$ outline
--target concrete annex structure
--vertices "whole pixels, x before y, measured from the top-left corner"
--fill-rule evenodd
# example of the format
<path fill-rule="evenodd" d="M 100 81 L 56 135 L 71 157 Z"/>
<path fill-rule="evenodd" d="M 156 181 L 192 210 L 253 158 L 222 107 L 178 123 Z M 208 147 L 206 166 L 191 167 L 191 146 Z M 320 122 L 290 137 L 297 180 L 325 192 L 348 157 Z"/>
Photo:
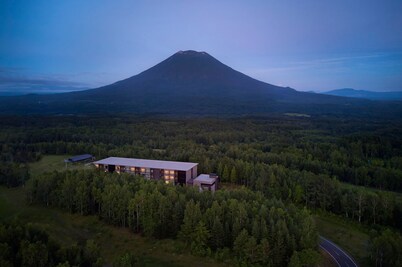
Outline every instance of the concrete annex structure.
<path fill-rule="evenodd" d="M 148 179 L 155 180 L 162 180 L 167 183 L 198 186 L 202 190 L 208 190 L 215 191 L 218 178 L 216 175 L 207 181 L 206 176 L 210 177 L 210 175 L 204 174 L 197 177 L 197 169 L 198 163 L 170 161 L 154 160 L 128 158 L 114 157 L 110 157 L 94 162 L 94 163 L 97 168 L 106 172 L 126 173 L 130 173 L 143 176 Z"/>
<path fill-rule="evenodd" d="M 215 174 L 200 174 L 198 177 L 193 180 L 193 186 L 198 186 L 201 192 L 202 191 L 215 191 L 217 190 L 218 176 Z"/>

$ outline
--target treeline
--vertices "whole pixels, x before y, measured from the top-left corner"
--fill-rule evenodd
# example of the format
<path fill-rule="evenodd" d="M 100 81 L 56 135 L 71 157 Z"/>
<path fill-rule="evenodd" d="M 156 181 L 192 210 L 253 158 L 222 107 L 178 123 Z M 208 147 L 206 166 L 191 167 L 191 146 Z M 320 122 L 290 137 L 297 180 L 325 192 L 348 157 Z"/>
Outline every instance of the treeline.
<path fill-rule="evenodd" d="M 315 264 L 320 258 L 317 252 L 317 234 L 314 223 L 307 210 L 301 210 L 291 204 L 286 205 L 281 201 L 274 198 L 268 199 L 262 194 L 244 188 L 232 191 L 221 190 L 213 194 L 209 192 L 200 193 L 194 188 L 167 185 L 128 175 L 107 174 L 96 171 L 69 171 L 49 173 L 30 179 L 27 196 L 29 202 L 59 207 L 69 211 L 84 214 L 96 214 L 105 221 L 111 224 L 123 227 L 129 227 L 132 231 L 154 238 L 180 238 L 195 255 L 213 256 L 221 260 L 229 259 L 234 256 L 238 261 L 253 265 L 274 266 L 287 266 L 292 258 L 293 266 L 309 266 Z"/>
<path fill-rule="evenodd" d="M 336 178 L 325 175 L 318 175 L 311 172 L 288 169 L 281 165 L 255 164 L 251 164 L 238 160 L 233 160 L 229 158 L 223 158 L 217 169 L 223 181 L 245 185 L 255 190 L 263 192 L 266 197 L 275 197 L 287 202 L 291 202 L 314 209 L 319 209 L 334 213 L 356 221 L 370 225 L 381 225 L 390 226 L 402 230 L 402 197 L 395 193 L 361 187 L 351 186 L 347 184 L 340 183 Z"/>
<path fill-rule="evenodd" d="M 2 130 L 0 134 L 1 153 L 0 157 L 3 162 L 24 162 L 37 160 L 42 154 L 70 154 L 91 153 L 97 157 L 116 156 L 179 160 L 200 162 L 201 171 L 216 170 L 223 157 L 252 164 L 264 163 L 271 165 L 279 165 L 291 170 L 312 172 L 317 175 L 325 175 L 352 184 L 402 192 L 402 126 L 399 121 L 346 120 L 330 118 L 301 118 L 279 117 L 225 119 L 181 119 L 121 117 L 3 117 L 0 123 Z"/>
<path fill-rule="evenodd" d="M 30 224 L 25 225 L 20 223 L 0 223 L 0 266 L 5 267 L 19 266 L 30 267 L 40 267 L 55 266 L 59 267 L 80 266 L 90 267 L 103 266 L 103 260 L 100 255 L 99 246 L 92 240 L 87 240 L 85 244 L 68 246 L 63 246 L 54 240 L 50 238 L 48 234 L 44 231 L 35 227 Z"/>

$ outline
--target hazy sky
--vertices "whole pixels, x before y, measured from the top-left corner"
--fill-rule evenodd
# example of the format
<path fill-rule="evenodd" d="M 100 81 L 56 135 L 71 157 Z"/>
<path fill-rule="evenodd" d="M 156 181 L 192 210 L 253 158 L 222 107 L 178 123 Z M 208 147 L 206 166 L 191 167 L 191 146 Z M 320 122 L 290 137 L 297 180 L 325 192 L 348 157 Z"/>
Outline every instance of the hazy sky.
<path fill-rule="evenodd" d="M 273 84 L 293 87 L 298 90 L 313 90 L 320 91 L 346 87 L 382 91 L 402 90 L 402 0 L 356 1 L 299 0 L 253 1 L 167 1 L 72 0 L 44 1 L 38 0 L 22 1 L 0 0 L 0 91 L 30 89 L 48 91 L 56 90 L 60 91 L 104 85 L 136 74 L 156 64 L 179 50 L 205 51 L 231 67 L 253 77 Z"/>

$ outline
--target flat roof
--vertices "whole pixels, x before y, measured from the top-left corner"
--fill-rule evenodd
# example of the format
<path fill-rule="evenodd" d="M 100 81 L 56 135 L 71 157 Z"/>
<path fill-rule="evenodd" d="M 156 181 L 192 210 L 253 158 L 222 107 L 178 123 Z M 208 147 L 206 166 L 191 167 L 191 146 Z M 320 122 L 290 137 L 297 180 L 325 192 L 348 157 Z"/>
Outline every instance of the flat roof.
<path fill-rule="evenodd" d="M 174 170 L 185 171 L 189 170 L 198 165 L 199 163 L 170 161 L 142 159 L 130 158 L 114 157 L 110 157 L 94 162 L 96 164 L 115 165 L 124 166 L 137 167 L 146 168 L 161 169 Z"/>
<path fill-rule="evenodd" d="M 211 178 L 209 174 L 200 174 L 199 176 L 194 179 L 194 181 L 197 181 L 204 184 L 213 184 L 216 180 L 216 178 Z"/>
<path fill-rule="evenodd" d="M 77 155 L 69 158 L 64 161 L 66 162 L 74 162 L 83 160 L 90 159 L 93 157 L 91 154 L 85 154 L 81 155 Z"/>

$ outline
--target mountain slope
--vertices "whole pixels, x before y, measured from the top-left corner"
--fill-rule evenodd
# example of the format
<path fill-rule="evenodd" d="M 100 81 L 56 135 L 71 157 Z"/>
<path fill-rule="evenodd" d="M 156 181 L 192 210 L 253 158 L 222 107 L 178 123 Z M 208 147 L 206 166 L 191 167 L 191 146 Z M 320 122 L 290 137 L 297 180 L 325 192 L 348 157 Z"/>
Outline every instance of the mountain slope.
<path fill-rule="evenodd" d="M 377 108 L 378 104 L 372 101 L 302 92 L 261 82 L 230 68 L 205 52 L 190 51 L 178 52 L 155 66 L 139 74 L 113 84 L 94 89 L 76 92 L 50 95 L 36 95 L 0 98 L 0 113 L 21 113 L 72 114 L 95 113 L 101 114 L 108 113 L 130 113 L 143 114 L 150 113 L 186 115 L 231 115 L 258 114 L 290 112 L 299 112 L 313 114 L 334 114 L 338 115 L 353 114 L 369 115 Z M 393 108 L 389 112 L 394 113 Z"/>
<path fill-rule="evenodd" d="M 362 90 L 357 90 L 350 88 L 345 88 L 343 89 L 338 89 L 325 92 L 321 93 L 323 94 L 337 96 L 348 97 L 359 98 L 377 100 L 402 100 L 402 93 L 401 91 L 389 92 L 378 92 Z"/>

